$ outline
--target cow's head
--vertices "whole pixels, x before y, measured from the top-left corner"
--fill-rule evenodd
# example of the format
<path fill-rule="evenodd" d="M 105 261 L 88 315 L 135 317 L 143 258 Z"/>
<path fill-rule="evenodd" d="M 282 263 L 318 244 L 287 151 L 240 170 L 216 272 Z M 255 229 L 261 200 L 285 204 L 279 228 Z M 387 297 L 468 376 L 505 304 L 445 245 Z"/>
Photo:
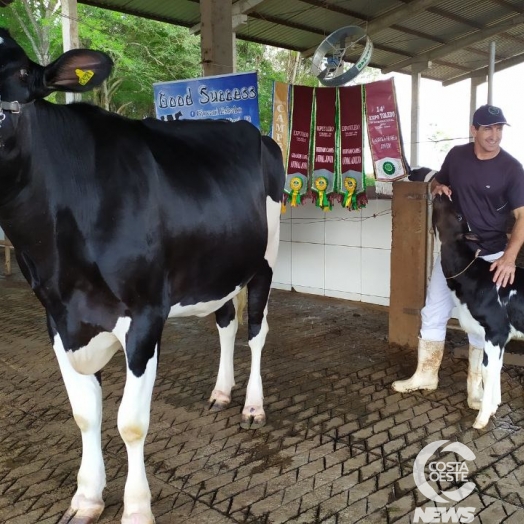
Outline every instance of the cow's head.
<path fill-rule="evenodd" d="M 433 211 L 432 218 L 434 230 L 438 233 L 439 238 L 442 245 L 450 245 L 450 244 L 468 240 L 475 242 L 479 241 L 478 237 L 471 232 L 465 219 L 457 212 L 451 199 L 445 195 L 436 195 L 433 200 Z"/>
<path fill-rule="evenodd" d="M 23 49 L 15 42 L 6 29 L 0 28 L 0 101 L 25 103 L 44 97 L 55 91 L 85 92 L 97 87 L 109 76 L 112 66 L 112 61 L 109 56 L 101 52 L 83 49 L 72 50 L 65 53 L 52 63 L 44 67 L 37 64 L 29 59 Z"/>

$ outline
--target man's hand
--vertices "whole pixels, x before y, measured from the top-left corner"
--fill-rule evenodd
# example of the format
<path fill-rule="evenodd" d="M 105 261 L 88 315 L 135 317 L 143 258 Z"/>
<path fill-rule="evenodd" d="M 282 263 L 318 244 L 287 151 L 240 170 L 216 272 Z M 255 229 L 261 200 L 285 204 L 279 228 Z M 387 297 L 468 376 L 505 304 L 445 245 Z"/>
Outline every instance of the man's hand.
<path fill-rule="evenodd" d="M 493 282 L 497 284 L 498 286 L 505 287 L 508 283 L 513 284 L 515 276 L 516 265 L 515 264 L 515 260 L 505 254 L 500 258 L 493 262 L 490 267 L 490 271 L 495 271 L 493 278 Z"/>
<path fill-rule="evenodd" d="M 450 187 L 446 185 L 442 184 L 437 183 L 439 182 L 434 181 L 434 182 L 432 190 L 432 194 L 433 196 L 438 195 L 445 195 L 449 198 L 451 198 L 452 191 Z"/>

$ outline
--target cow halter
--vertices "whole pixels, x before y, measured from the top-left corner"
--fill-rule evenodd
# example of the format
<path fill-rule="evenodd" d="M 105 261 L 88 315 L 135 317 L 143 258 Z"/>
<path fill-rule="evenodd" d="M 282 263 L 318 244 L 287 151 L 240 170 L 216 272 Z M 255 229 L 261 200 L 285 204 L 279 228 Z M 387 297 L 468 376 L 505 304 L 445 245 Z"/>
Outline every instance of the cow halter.
<path fill-rule="evenodd" d="M 6 101 L 0 100 L 0 128 L 2 123 L 6 117 L 4 111 L 10 112 L 14 114 L 19 114 L 24 107 L 34 103 L 34 100 L 27 103 L 22 104 L 17 101 Z"/>
<path fill-rule="evenodd" d="M 6 117 L 5 111 L 9 112 L 13 114 L 20 114 L 23 107 L 34 103 L 34 100 L 25 104 L 21 104 L 17 101 L 6 101 L 0 100 L 0 130 L 2 127 L 2 125 Z M 3 136 L 0 136 L 0 149 L 4 147 L 5 145 Z"/>
<path fill-rule="evenodd" d="M 0 101 L 0 108 L 3 114 L 3 110 L 9 111 L 15 113 L 19 113 L 22 106 L 18 101 L 9 102 L 7 101 Z"/>
<path fill-rule="evenodd" d="M 444 277 L 447 279 L 453 279 L 459 276 L 465 272 L 475 261 L 478 258 L 481 251 L 479 248 L 475 253 L 475 255 L 472 261 L 460 272 L 454 275 L 449 277 Z"/>

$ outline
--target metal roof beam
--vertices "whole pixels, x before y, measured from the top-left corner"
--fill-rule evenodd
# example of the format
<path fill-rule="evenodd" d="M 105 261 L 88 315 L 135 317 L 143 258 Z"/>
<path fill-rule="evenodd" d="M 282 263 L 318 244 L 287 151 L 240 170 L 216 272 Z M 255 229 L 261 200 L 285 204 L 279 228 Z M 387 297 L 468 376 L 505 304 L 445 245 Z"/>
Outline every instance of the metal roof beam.
<path fill-rule="evenodd" d="M 398 71 L 418 62 L 431 61 L 443 57 L 463 48 L 515 27 L 516 26 L 524 23 L 524 15 L 517 15 L 508 20 L 485 28 L 453 41 L 449 43 L 435 48 L 429 51 L 420 54 L 412 58 L 403 60 L 381 70 L 385 74 L 395 71 Z"/>
<path fill-rule="evenodd" d="M 334 12 L 358 19 L 362 21 L 369 21 L 369 17 L 362 13 L 347 8 L 325 0 L 300 0 L 301 2 L 329 11 Z"/>
<path fill-rule="evenodd" d="M 371 20 L 366 27 L 368 35 L 371 35 L 389 27 L 394 24 L 429 8 L 441 0 L 413 0 L 413 1 L 405 5 L 389 11 Z"/>
<path fill-rule="evenodd" d="M 442 82 L 442 86 L 448 86 L 470 78 L 483 77 L 487 77 L 489 69 L 489 66 L 485 66 L 485 67 L 475 70 L 469 73 L 463 74 Z M 524 53 L 499 61 L 495 63 L 495 73 L 500 71 L 520 64 L 524 62 Z"/>
<path fill-rule="evenodd" d="M 307 32 L 324 36 L 324 32 L 316 27 L 300 24 L 277 17 L 275 17 L 258 13 L 252 13 L 249 17 L 272 23 L 289 28 L 302 30 Z M 373 44 L 376 49 L 385 51 L 391 53 L 408 57 L 412 57 L 412 54 L 392 47 L 380 44 Z M 240 38 L 244 38 L 244 35 L 239 35 Z"/>
<path fill-rule="evenodd" d="M 159 16 L 153 13 L 150 13 L 136 9 L 129 9 L 125 7 L 117 6 L 101 5 L 100 0 L 78 0 L 79 3 L 87 5 L 101 9 L 105 9 L 121 13 L 144 18 L 156 21 L 184 27 L 188 27 L 189 24 L 184 20 L 173 17 L 167 17 Z"/>
<path fill-rule="evenodd" d="M 508 10 L 520 13 L 524 13 L 524 7 L 520 7 L 507 1 L 508 0 L 489 0 L 492 2 L 507 8 Z"/>
<path fill-rule="evenodd" d="M 240 0 L 232 5 L 233 30 L 235 30 L 238 26 L 247 21 L 246 15 L 250 12 L 256 7 L 266 0 Z M 199 23 L 190 28 L 190 34 L 199 34 L 201 29 L 201 24 Z"/>
<path fill-rule="evenodd" d="M 404 20 L 408 17 L 425 10 L 441 0 L 414 0 L 411 2 L 401 7 L 389 11 L 371 20 L 364 26 L 368 35 L 370 37 L 384 29 L 388 28 L 400 21 Z M 309 49 L 302 53 L 302 57 L 306 58 L 313 55 L 318 46 Z M 325 3 L 321 3 L 323 8 L 328 8 Z"/>
<path fill-rule="evenodd" d="M 484 27 L 464 17 L 453 14 L 446 10 L 436 7 L 428 9 L 428 12 L 430 12 L 457 22 L 476 29 L 482 30 Z M 508 10 L 522 14 L 524 13 L 524 8 L 519 8 L 511 4 L 504 0 L 489 0 L 507 8 Z M 523 39 L 514 35 L 508 33 L 504 33 L 500 36 L 512 40 L 521 44 L 523 43 Z"/>

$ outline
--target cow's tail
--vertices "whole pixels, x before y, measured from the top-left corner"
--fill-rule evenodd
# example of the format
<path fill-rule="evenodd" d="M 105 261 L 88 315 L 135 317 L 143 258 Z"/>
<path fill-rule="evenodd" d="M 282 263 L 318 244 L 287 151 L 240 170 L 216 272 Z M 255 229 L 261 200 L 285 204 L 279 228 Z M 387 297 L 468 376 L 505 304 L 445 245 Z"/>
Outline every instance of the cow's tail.
<path fill-rule="evenodd" d="M 262 136 L 263 148 L 263 157 L 262 159 L 264 167 L 267 194 L 276 202 L 281 202 L 283 197 L 285 180 L 285 168 L 284 168 L 282 152 L 279 145 L 269 136 Z"/>

